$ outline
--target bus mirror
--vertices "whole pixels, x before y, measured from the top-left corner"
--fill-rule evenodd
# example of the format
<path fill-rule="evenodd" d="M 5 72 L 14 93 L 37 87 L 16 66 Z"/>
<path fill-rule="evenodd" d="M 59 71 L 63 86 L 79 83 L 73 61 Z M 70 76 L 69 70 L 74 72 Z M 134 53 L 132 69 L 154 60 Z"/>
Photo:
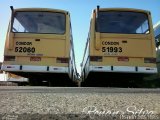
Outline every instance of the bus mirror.
<path fill-rule="evenodd" d="M 7 36 L 8 46 L 7 46 L 9 50 L 12 50 L 14 46 L 14 41 L 13 36 L 14 38 L 14 33 L 12 33 L 11 30 L 8 30 L 9 33 L 8 34 Z M 12 12 L 12 17 L 11 21 L 10 26 L 13 26 L 13 14 L 14 10 L 13 6 L 10 6 L 10 8 Z M 9 31 L 10 31 L 10 32 L 9 32 Z"/>
<path fill-rule="evenodd" d="M 100 45 L 101 47 L 100 43 L 101 45 L 100 40 L 100 34 L 101 33 L 97 32 L 95 34 L 95 48 L 96 50 L 100 50 Z"/>
<path fill-rule="evenodd" d="M 97 16 L 96 16 L 98 19 L 99 10 L 100 6 L 98 4 L 97 9 Z"/>
<path fill-rule="evenodd" d="M 13 12 L 14 10 L 13 6 L 10 6 L 11 11 Z"/>
<path fill-rule="evenodd" d="M 97 7 L 97 11 L 99 11 L 100 6 L 98 4 Z"/>

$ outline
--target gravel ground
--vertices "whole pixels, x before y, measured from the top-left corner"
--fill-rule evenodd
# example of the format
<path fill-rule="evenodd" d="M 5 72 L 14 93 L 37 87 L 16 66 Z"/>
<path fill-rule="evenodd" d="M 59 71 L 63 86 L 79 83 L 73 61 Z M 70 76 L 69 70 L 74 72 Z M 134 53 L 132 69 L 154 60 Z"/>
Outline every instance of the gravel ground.
<path fill-rule="evenodd" d="M 160 120 L 159 113 L 160 115 L 160 94 L 159 89 L 142 89 L 137 90 L 133 89 L 106 88 L 32 88 L 32 87 L 21 89 L 14 87 L 0 87 L 0 117 L 7 120 L 7 118 L 21 119 L 26 120 L 35 119 L 39 120 L 40 119 L 44 120 L 49 119 L 65 120 L 65 119 L 69 120 L 71 119 L 76 120 L 85 119 L 83 120 L 90 119 L 106 119 L 113 120 L 111 119 L 117 120 L 122 119 L 131 119 L 131 116 L 137 116 L 137 119 L 144 117 L 145 120 L 150 115 L 149 119 Z M 118 117 L 118 114 L 121 115 L 121 118 Z M 36 90 L 41 92 L 35 92 Z M 26 91 L 30 89 L 32 91 Z M 16 92 L 20 90 L 22 92 Z M 128 94 L 127 91 L 131 91 Z M 59 93 L 58 94 L 57 90 L 58 89 Z M 86 94 L 84 91 L 86 90 Z M 94 92 L 97 90 L 98 92 Z M 146 93 L 143 91 L 147 91 Z M 53 92 L 56 91 L 56 93 Z M 123 118 L 122 117 L 123 114 Z"/>

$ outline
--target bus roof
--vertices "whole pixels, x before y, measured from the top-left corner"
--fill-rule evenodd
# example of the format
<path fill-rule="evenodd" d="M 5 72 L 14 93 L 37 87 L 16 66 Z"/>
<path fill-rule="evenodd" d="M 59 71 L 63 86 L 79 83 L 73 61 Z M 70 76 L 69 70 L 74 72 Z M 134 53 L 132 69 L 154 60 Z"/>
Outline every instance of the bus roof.
<path fill-rule="evenodd" d="M 140 9 L 128 8 L 99 8 L 99 11 L 133 11 L 138 12 L 151 13 L 149 11 Z M 95 8 L 94 10 L 96 10 Z"/>
<path fill-rule="evenodd" d="M 14 9 L 14 12 L 21 11 L 40 11 L 53 12 L 59 12 L 67 14 L 69 14 L 69 12 L 64 10 L 58 9 L 44 8 L 17 8 L 19 9 Z"/>

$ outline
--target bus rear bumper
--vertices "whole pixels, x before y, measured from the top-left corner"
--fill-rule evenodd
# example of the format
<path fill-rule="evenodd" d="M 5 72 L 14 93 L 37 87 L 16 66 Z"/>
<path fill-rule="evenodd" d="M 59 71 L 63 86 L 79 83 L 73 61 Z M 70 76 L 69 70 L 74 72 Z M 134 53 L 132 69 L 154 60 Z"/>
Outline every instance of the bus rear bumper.
<path fill-rule="evenodd" d="M 157 68 L 155 67 L 143 67 L 129 66 L 90 66 L 89 69 L 90 72 L 115 72 L 130 73 L 141 73 L 154 74 L 158 72 Z"/>
<path fill-rule="evenodd" d="M 49 73 L 68 73 L 68 67 L 63 67 L 49 66 L 38 66 L 24 65 L 3 65 L 2 63 L 1 69 L 2 71 L 13 72 L 34 72 Z"/>

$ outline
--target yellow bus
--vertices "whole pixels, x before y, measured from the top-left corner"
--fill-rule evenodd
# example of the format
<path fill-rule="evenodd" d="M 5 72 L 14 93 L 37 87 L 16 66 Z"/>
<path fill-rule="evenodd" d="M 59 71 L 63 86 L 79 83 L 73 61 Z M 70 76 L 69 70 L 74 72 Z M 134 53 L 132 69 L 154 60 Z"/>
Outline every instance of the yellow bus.
<path fill-rule="evenodd" d="M 60 84 L 62 83 L 66 83 L 74 81 L 76 77 L 76 68 L 75 63 L 72 33 L 71 22 L 70 15 L 68 11 L 60 10 L 56 9 L 42 8 L 23 8 L 15 9 L 11 6 L 12 13 L 10 21 L 6 38 L 4 53 L 4 60 L 2 66 L 2 70 L 8 72 L 13 73 L 20 76 L 29 78 L 31 82 L 35 84 L 40 83 L 44 80 L 49 80 L 49 84 L 53 84 L 57 82 Z M 67 79 L 67 77 L 70 78 L 71 79 Z M 61 78 L 64 77 L 66 78 Z"/>
<path fill-rule="evenodd" d="M 123 76 L 123 78 L 131 76 L 130 77 L 140 76 L 146 74 L 153 74 L 157 73 L 156 60 L 156 50 L 153 30 L 151 18 L 151 14 L 149 11 L 137 9 L 121 8 L 101 8 L 97 5 L 97 9 L 94 9 L 91 16 L 90 27 L 87 40 L 83 58 L 81 65 L 82 77 L 82 81 L 85 82 L 91 78 L 89 83 L 93 83 L 93 79 L 97 77 L 96 82 L 105 77 L 106 79 L 110 77 L 114 77 L 118 80 L 116 77 Z"/>

